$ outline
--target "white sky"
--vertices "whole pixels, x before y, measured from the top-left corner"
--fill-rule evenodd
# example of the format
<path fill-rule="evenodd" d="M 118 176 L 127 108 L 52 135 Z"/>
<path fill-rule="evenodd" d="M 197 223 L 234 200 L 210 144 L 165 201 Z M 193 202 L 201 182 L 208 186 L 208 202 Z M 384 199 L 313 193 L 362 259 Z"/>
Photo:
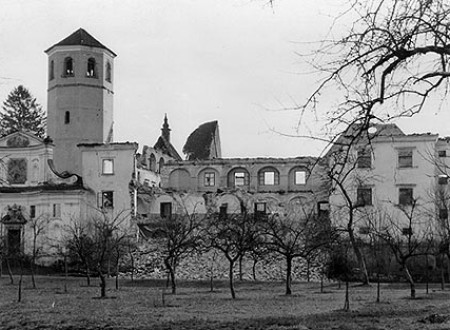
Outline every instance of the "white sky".
<path fill-rule="evenodd" d="M 274 111 L 302 102 L 314 86 L 314 76 L 304 74 L 310 70 L 296 52 L 306 53 L 309 46 L 304 42 L 320 40 L 326 36 L 334 16 L 342 10 L 342 0 L 277 0 L 273 10 L 262 0 L 112 0 L 105 1 L 78 0 L 0 0 L 0 100 L 4 100 L 9 92 L 20 83 L 26 86 L 46 110 L 47 96 L 47 57 L 44 50 L 63 39 L 81 27 L 116 53 L 114 81 L 115 141 L 137 141 L 141 149 L 144 144 L 153 145 L 160 134 L 163 117 L 167 112 L 172 132 L 172 142 L 180 153 L 189 134 L 202 123 L 213 120 L 219 120 L 223 157 L 290 157 L 319 154 L 324 145 L 312 140 L 286 137 L 271 131 L 276 130 L 287 134 L 320 135 L 323 122 L 308 114 L 304 126 L 297 132 L 298 112 Z M 450 111 L 429 109 L 418 117 L 401 121 L 400 126 L 406 133 L 430 131 L 450 136 Z"/>

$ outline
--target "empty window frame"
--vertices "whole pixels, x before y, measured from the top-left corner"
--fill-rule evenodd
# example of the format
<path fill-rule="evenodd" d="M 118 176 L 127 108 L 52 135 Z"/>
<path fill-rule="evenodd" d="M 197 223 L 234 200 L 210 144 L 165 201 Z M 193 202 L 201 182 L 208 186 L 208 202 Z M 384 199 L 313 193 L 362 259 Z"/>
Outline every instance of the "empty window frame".
<path fill-rule="evenodd" d="M 258 177 L 259 181 L 259 185 L 263 185 L 267 186 L 274 185 L 279 185 L 279 173 L 276 169 L 272 168 L 266 168 L 259 171 L 259 175 Z"/>
<path fill-rule="evenodd" d="M 297 185 L 302 185 L 306 184 L 306 171 L 302 170 L 295 170 L 294 173 L 294 184 Z"/>
<path fill-rule="evenodd" d="M 204 186 L 210 187 L 211 186 L 215 186 L 215 173 L 213 172 L 205 172 L 204 175 Z"/>
<path fill-rule="evenodd" d="M 407 236 L 412 236 L 413 234 L 412 228 L 410 227 L 406 227 L 402 228 L 402 235 Z"/>
<path fill-rule="evenodd" d="M 66 57 L 64 61 L 64 68 L 63 75 L 66 76 L 74 76 L 74 66 L 73 59 L 70 57 Z"/>
<path fill-rule="evenodd" d="M 413 167 L 413 150 L 411 149 L 407 149 L 403 150 L 398 150 L 398 167 L 401 168 L 409 168 Z"/>
<path fill-rule="evenodd" d="M 36 217 L 36 207 L 35 205 L 31 205 L 30 207 L 30 211 L 29 213 L 30 219 L 32 219 Z"/>
<path fill-rule="evenodd" d="M 114 160 L 112 159 L 103 159 L 102 162 L 102 174 L 105 175 L 113 175 L 114 173 Z"/>
<path fill-rule="evenodd" d="M 448 184 L 448 176 L 446 175 L 439 175 L 438 180 L 438 184 L 440 185 L 444 185 Z"/>
<path fill-rule="evenodd" d="M 236 171 L 234 174 L 234 185 L 237 186 L 245 186 L 249 184 L 249 176 L 247 172 L 241 171 Z"/>
<path fill-rule="evenodd" d="M 361 188 L 357 188 L 357 205 L 360 206 L 368 206 L 372 205 L 372 188 L 363 187 L 365 188 L 359 187 Z"/>
<path fill-rule="evenodd" d="M 438 157 L 446 157 L 446 150 L 441 150 L 439 151 L 438 152 Z"/>
<path fill-rule="evenodd" d="M 160 204 L 160 214 L 161 218 L 166 219 L 171 217 L 172 213 L 172 203 L 168 202 L 163 202 L 161 203 Z"/>
<path fill-rule="evenodd" d="M 114 192 L 112 191 L 102 191 L 101 196 L 101 207 L 106 209 L 113 208 L 114 206 Z"/>
<path fill-rule="evenodd" d="M 155 172 L 156 172 L 156 158 L 154 154 L 152 153 L 149 158 L 149 170 Z"/>
<path fill-rule="evenodd" d="M 52 205 L 52 217 L 60 217 L 61 215 L 61 205 L 58 203 L 56 203 Z"/>
<path fill-rule="evenodd" d="M 370 150 L 364 149 L 360 149 L 362 150 L 358 150 L 357 155 L 357 167 L 360 168 L 371 168 L 372 164 L 372 159 Z"/>
<path fill-rule="evenodd" d="M 87 67 L 86 76 L 88 77 L 95 78 L 97 77 L 96 66 L 96 60 L 93 58 L 89 58 L 87 62 Z"/>
<path fill-rule="evenodd" d="M 446 208 L 443 208 L 439 209 L 439 219 L 443 220 L 447 220 L 448 218 L 448 209 Z"/>
<path fill-rule="evenodd" d="M 64 124 L 69 124 L 70 122 L 70 112 L 68 111 L 66 111 L 64 115 Z"/>
<path fill-rule="evenodd" d="M 399 205 L 403 206 L 412 205 L 413 203 L 413 188 L 399 188 Z"/>

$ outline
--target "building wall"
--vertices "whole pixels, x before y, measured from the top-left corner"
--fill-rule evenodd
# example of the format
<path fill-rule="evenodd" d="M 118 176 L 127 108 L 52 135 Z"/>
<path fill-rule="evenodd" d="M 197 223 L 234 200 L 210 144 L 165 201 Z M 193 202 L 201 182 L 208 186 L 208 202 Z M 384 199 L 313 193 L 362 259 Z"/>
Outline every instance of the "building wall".
<path fill-rule="evenodd" d="M 413 198 L 416 202 L 413 214 L 417 228 L 420 221 L 420 228 L 425 230 L 429 224 L 435 223 L 435 205 L 433 200 L 432 193 L 436 186 L 434 155 L 436 149 L 437 135 L 423 134 L 419 135 L 408 135 L 392 137 L 378 137 L 372 140 L 370 145 L 362 144 L 352 147 L 350 159 L 342 175 L 337 177 L 341 181 L 343 176 L 350 172 L 344 182 L 344 186 L 350 197 L 354 206 L 358 204 L 358 188 L 370 188 L 372 192 L 372 205 L 358 207 L 354 213 L 355 217 L 356 233 L 360 230 L 374 225 L 385 228 L 395 221 L 399 227 L 407 226 L 409 221 L 404 211 L 411 212 L 411 207 L 399 207 L 399 196 L 401 188 L 409 188 L 413 190 Z M 330 196 L 331 217 L 334 224 L 339 227 L 346 226 L 349 218 L 349 210 L 348 205 L 341 190 L 337 187 Z M 372 156 L 372 164 L 370 168 L 358 168 L 356 164 L 358 156 L 357 152 L 363 148 L 369 149 Z M 412 166 L 402 168 L 399 164 L 399 153 L 406 150 L 412 151 Z"/>
<path fill-rule="evenodd" d="M 134 180 L 135 166 L 135 155 L 137 148 L 137 143 L 113 143 L 109 144 L 83 144 L 79 146 L 82 154 L 82 175 L 85 187 L 92 192 L 97 197 L 89 202 L 93 215 L 97 212 L 105 212 L 113 218 L 118 216 L 127 218 L 127 226 L 130 226 L 130 219 L 133 212 L 134 195 L 130 183 Z M 105 192 L 112 192 L 113 201 L 112 205 L 105 205 Z M 113 171 L 109 172 L 104 169 L 105 161 L 113 161 Z"/>

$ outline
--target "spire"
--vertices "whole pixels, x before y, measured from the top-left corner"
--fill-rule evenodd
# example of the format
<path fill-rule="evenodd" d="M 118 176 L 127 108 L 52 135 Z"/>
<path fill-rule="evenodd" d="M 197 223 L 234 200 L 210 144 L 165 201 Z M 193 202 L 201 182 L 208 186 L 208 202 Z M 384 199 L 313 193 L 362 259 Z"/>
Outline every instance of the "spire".
<path fill-rule="evenodd" d="M 164 121 L 161 131 L 162 131 L 162 137 L 168 141 L 166 142 L 170 142 L 170 133 L 171 129 L 169 127 L 167 116 L 167 114 L 165 114 Z"/>

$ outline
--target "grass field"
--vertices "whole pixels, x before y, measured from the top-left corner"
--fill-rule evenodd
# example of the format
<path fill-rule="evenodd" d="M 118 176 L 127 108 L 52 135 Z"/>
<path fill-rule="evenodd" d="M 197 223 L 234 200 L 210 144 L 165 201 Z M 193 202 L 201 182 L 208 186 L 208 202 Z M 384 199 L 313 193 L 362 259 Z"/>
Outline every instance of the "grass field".
<path fill-rule="evenodd" d="M 195 282 L 179 282 L 179 294 L 172 296 L 161 281 L 141 280 L 133 282 L 123 279 L 119 290 L 114 289 L 114 280 L 110 279 L 107 299 L 99 299 L 98 279 L 92 279 L 93 286 L 87 287 L 84 278 L 68 278 L 66 293 L 64 289 L 65 279 L 61 277 L 37 277 L 38 290 L 32 290 L 30 277 L 24 277 L 22 302 L 17 303 L 18 281 L 12 286 L 5 275 L 0 280 L 0 329 L 188 329 L 392 329 L 450 329 L 450 291 L 441 291 L 439 285 L 431 286 L 429 295 L 420 286 L 415 300 L 408 299 L 409 292 L 407 284 L 382 284 L 381 303 L 376 303 L 376 285 L 365 287 L 355 285 L 350 287 L 350 312 L 341 311 L 344 303 L 344 286 L 339 290 L 337 283 L 326 283 L 325 292 L 321 293 L 319 283 L 294 283 L 292 296 L 284 296 L 284 283 L 269 283 L 237 282 L 237 299 L 232 301 L 226 282 L 216 282 L 214 292 L 210 292 L 209 283 Z"/>

